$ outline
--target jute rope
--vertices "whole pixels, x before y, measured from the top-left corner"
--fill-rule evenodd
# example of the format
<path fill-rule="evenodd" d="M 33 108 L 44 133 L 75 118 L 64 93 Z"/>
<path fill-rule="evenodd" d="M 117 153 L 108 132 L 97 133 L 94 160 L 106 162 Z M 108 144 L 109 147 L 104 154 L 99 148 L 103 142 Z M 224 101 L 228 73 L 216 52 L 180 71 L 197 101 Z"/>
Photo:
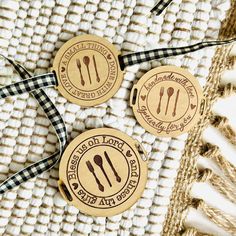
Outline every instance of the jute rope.
<path fill-rule="evenodd" d="M 236 134 L 235 132 L 229 124 L 229 120 L 225 117 L 219 116 L 212 116 L 211 120 L 211 124 L 218 128 L 221 133 L 228 139 L 228 141 L 234 145 L 236 145 Z"/>
<path fill-rule="evenodd" d="M 236 88 L 235 86 L 231 84 L 226 84 L 228 85 L 219 87 L 218 93 L 220 97 L 226 97 L 236 92 Z"/>
<path fill-rule="evenodd" d="M 166 236 L 176 235 L 184 228 L 182 218 L 183 213 L 193 202 L 188 193 L 188 191 L 190 184 L 197 180 L 198 175 L 198 171 L 195 167 L 197 161 L 195 157 L 199 154 L 202 144 L 201 134 L 204 128 L 209 124 L 211 116 L 211 109 L 212 105 L 219 96 L 219 77 L 223 71 L 233 65 L 233 60 L 228 60 L 231 47 L 224 47 L 217 50 L 213 62 L 208 79 L 208 83 L 204 91 L 206 104 L 205 105 L 205 111 L 198 124 L 190 133 L 187 146 L 183 155 L 174 189 L 172 194 L 172 198 L 167 215 L 163 233 Z M 235 34 L 236 24 L 236 2 L 232 0 L 232 5 L 226 21 L 224 24 L 220 33 L 220 38 L 229 37 Z M 233 167 L 225 160 L 216 155 L 217 164 L 224 168 L 229 168 L 228 178 L 232 176 Z M 200 206 L 204 207 L 205 212 L 210 216 L 214 213 L 218 212 L 208 207 L 203 202 Z M 236 232 L 235 227 L 228 227 L 228 225 L 222 225 L 228 232 Z M 214 223 L 221 225 L 218 218 L 216 218 Z"/>
<path fill-rule="evenodd" d="M 197 234 L 197 230 L 193 228 L 190 228 L 186 230 L 182 235 L 183 236 L 196 236 Z"/>
<path fill-rule="evenodd" d="M 222 167 L 222 170 L 224 170 L 226 174 L 230 179 L 233 183 L 236 183 L 236 168 L 230 163 L 226 160 L 220 155 L 216 156 L 214 158 L 216 161 L 218 165 Z"/>
<path fill-rule="evenodd" d="M 235 235 L 236 229 L 236 218 L 224 212 L 223 214 L 222 211 L 217 209 L 213 207 L 208 206 L 204 201 L 200 201 L 198 207 L 200 209 L 216 224 L 221 227 L 226 231 L 232 234 L 233 235 Z"/>
<path fill-rule="evenodd" d="M 217 190 L 219 192 L 224 195 L 231 201 L 234 203 L 236 203 L 236 185 L 233 185 L 231 182 L 224 179 L 218 175 L 214 173 L 211 169 L 205 169 L 201 175 L 199 179 L 199 181 L 203 181 L 203 182 L 207 181 L 213 185 Z"/>
<path fill-rule="evenodd" d="M 184 233 L 181 234 L 181 236 L 211 236 L 213 235 L 201 233 L 197 231 L 198 230 L 194 228 L 190 228 L 186 230 L 185 229 Z"/>
<path fill-rule="evenodd" d="M 208 157 L 215 161 L 220 168 L 224 174 L 231 182 L 235 184 L 236 182 L 236 168 L 220 154 L 219 149 L 217 146 L 212 146 L 214 145 L 207 144 L 207 145 L 209 149 L 205 154 L 204 156 Z"/>

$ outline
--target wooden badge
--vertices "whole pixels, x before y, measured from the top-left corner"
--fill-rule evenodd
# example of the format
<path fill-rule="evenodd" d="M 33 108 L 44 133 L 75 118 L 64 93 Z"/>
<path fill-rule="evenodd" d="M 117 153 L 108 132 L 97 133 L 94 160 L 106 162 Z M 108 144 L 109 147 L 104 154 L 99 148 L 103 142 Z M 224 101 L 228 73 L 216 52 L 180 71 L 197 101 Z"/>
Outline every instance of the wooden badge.
<path fill-rule="evenodd" d="M 106 101 L 114 95 L 120 87 L 123 77 L 123 73 L 120 68 L 118 57 L 120 53 L 112 44 L 103 38 L 91 35 L 82 35 L 71 39 L 62 46 L 56 55 L 53 65 L 53 70 L 56 74 L 58 82 L 58 89 L 63 96 L 72 102 L 85 107 L 97 105 Z"/>
<path fill-rule="evenodd" d="M 62 195 L 69 204 L 72 204 L 83 212 L 95 216 L 109 216 L 118 214 L 130 208 L 140 197 L 145 187 L 147 176 L 147 163 L 146 155 L 139 143 L 127 135 L 117 130 L 109 128 L 100 128 L 87 131 L 80 135 L 71 142 L 65 151 L 60 162 L 59 175 L 59 188 Z"/>
<path fill-rule="evenodd" d="M 198 120 L 200 115 L 200 108 L 202 100 L 202 91 L 197 79 L 186 70 L 175 66 L 164 66 L 153 69 L 145 74 L 132 89 L 131 94 L 130 103 L 133 109 L 136 118 L 141 125 L 149 132 L 157 136 L 168 136 L 173 137 L 186 132 L 194 126 Z"/>

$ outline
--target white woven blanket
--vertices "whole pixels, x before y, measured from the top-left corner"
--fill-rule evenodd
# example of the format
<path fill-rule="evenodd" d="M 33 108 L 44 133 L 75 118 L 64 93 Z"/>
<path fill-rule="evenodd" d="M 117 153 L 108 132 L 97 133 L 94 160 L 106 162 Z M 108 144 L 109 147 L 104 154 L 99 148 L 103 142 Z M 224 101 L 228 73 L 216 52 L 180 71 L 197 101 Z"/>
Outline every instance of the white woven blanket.
<path fill-rule="evenodd" d="M 85 130 L 104 126 L 117 128 L 127 133 L 142 142 L 145 148 L 150 154 L 148 181 L 142 197 L 135 206 L 122 214 L 108 218 L 87 216 L 72 206 L 67 205 L 57 190 L 58 171 L 57 167 L 33 180 L 23 184 L 17 189 L 10 191 L 1 197 L 0 206 L 0 235 L 123 235 L 159 235 L 162 231 L 182 152 L 185 146 L 187 134 L 174 139 L 155 137 L 144 130 L 136 121 L 128 104 L 130 90 L 134 82 L 145 72 L 151 68 L 161 65 L 175 65 L 184 67 L 194 74 L 202 86 L 205 85 L 215 48 L 210 48 L 186 55 L 163 60 L 158 62 L 148 63 L 127 68 L 122 86 L 115 96 L 106 103 L 96 107 L 84 109 L 70 103 L 53 89 L 46 89 L 47 93 L 54 102 L 64 118 L 70 138 L 72 139 Z M 218 31 L 230 5 L 230 0 L 175 0 L 161 16 L 150 15 L 150 10 L 155 4 L 155 0 L 23 0 L 0 0 L 0 51 L 19 62 L 36 74 L 48 71 L 51 65 L 56 52 L 64 42 L 76 35 L 87 33 L 102 36 L 109 40 L 123 53 L 139 51 L 145 49 L 176 46 L 183 46 L 205 40 L 217 39 Z M 27 94 L 0 101 L 0 181 L 33 162 L 49 155 L 56 150 L 57 139 L 52 128 L 35 100 Z M 0 86 L 7 84 L 20 79 L 13 74 L 12 69 L 0 61 Z"/>

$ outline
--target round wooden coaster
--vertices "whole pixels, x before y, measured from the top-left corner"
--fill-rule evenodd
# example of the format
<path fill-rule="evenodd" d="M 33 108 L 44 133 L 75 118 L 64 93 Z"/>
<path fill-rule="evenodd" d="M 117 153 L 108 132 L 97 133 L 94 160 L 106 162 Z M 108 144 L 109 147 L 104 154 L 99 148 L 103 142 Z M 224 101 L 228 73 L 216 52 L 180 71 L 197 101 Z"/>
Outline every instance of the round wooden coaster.
<path fill-rule="evenodd" d="M 157 136 L 168 136 L 173 137 L 186 132 L 194 126 L 198 120 L 200 115 L 200 109 L 202 98 L 202 91 L 197 79 L 186 70 L 175 66 L 163 66 L 151 70 L 144 75 L 133 88 L 131 92 L 130 103 L 133 109 L 136 118 L 141 125 L 149 132 Z"/>
<path fill-rule="evenodd" d="M 59 188 L 61 193 L 69 204 L 72 204 L 83 212 L 95 216 L 109 216 L 118 214 L 130 208 L 140 197 L 145 187 L 147 176 L 147 163 L 146 155 L 139 143 L 127 135 L 117 130 L 108 128 L 100 128 L 87 131 L 80 135 L 71 142 L 65 151 L 60 162 L 59 175 Z"/>
<path fill-rule="evenodd" d="M 118 57 L 120 53 L 112 44 L 103 38 L 91 35 L 82 35 L 71 39 L 62 46 L 56 55 L 53 65 L 53 69 L 57 75 L 58 83 L 58 89 L 62 95 L 70 101 L 79 105 L 87 107 L 88 106 L 92 106 L 100 104 L 106 101 L 114 95 L 120 87 L 123 77 L 123 73 L 120 68 Z"/>

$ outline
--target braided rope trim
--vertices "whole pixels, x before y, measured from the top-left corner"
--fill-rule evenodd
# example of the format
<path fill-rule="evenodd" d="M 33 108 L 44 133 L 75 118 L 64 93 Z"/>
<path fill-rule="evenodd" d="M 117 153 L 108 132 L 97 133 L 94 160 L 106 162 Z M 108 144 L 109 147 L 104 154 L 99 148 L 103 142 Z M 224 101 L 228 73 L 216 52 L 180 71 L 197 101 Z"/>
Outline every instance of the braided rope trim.
<path fill-rule="evenodd" d="M 228 180 L 225 180 L 211 172 L 212 171 L 205 170 L 201 181 L 209 181 L 218 191 L 226 196 L 230 201 L 235 202 L 235 194 L 232 192 L 235 187 L 235 170 L 233 174 L 235 168 L 221 155 L 220 155 L 218 147 L 214 146 L 209 148 L 209 144 L 204 145 L 201 138 L 201 134 L 203 130 L 212 120 L 211 106 L 219 96 L 224 96 L 225 94 L 219 86 L 219 76 L 229 65 L 232 61 L 228 57 L 230 53 L 230 47 L 225 47 L 217 50 L 213 62 L 210 75 L 208 79 L 209 85 L 205 90 L 206 101 L 206 105 L 204 114 L 199 122 L 199 125 L 192 130 L 186 148 L 180 167 L 180 169 L 172 196 L 172 200 L 169 206 L 168 217 L 166 220 L 164 228 L 165 235 L 177 235 L 184 230 L 184 235 L 204 235 L 199 233 L 197 229 L 187 228 L 184 227 L 184 220 L 182 220 L 183 216 L 186 212 L 189 206 L 192 206 L 201 209 L 210 219 L 214 223 L 228 232 L 235 234 L 236 231 L 235 226 L 235 220 L 233 221 L 234 226 L 231 224 L 232 216 L 225 213 L 208 205 L 204 202 L 200 200 L 196 207 L 196 199 L 192 199 L 189 193 L 189 187 L 193 182 L 198 181 L 199 175 L 199 171 L 195 168 L 197 160 L 196 158 L 202 149 L 204 151 L 201 154 L 214 160 L 228 179 Z M 236 4 L 235 2 L 230 14 L 221 32 L 221 37 L 231 37 L 234 33 Z M 227 181 L 227 186 L 223 190 L 221 184 L 225 183 Z M 227 130 L 231 133 L 231 129 L 227 126 Z M 214 117 L 213 118 L 213 122 L 215 122 Z"/>

